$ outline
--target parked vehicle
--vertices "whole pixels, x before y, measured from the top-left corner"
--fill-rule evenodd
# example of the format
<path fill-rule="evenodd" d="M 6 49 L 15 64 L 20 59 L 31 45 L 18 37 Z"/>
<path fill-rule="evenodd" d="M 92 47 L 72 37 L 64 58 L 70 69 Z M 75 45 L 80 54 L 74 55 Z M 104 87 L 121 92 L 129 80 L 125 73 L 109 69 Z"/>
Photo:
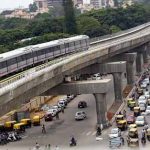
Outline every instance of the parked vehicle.
<path fill-rule="evenodd" d="M 140 115 L 141 114 L 140 107 L 134 107 L 133 112 L 134 110 L 134 116 L 136 117 Z"/>
<path fill-rule="evenodd" d="M 146 115 L 149 115 L 150 113 L 150 106 L 147 106 L 145 113 L 146 111 Z"/>
<path fill-rule="evenodd" d="M 32 124 L 31 119 L 27 118 L 23 119 L 22 118 L 20 122 L 23 123 L 26 128 L 29 127 L 31 127 Z"/>
<path fill-rule="evenodd" d="M 44 116 L 45 121 L 52 121 L 53 119 L 53 118 L 52 114 L 47 112 Z"/>
<path fill-rule="evenodd" d="M 135 119 L 134 115 L 128 115 L 127 118 L 127 124 L 134 124 L 135 120 Z"/>
<path fill-rule="evenodd" d="M 55 117 L 58 112 L 58 110 L 53 108 L 51 109 L 50 109 L 45 113 L 48 113 L 52 115 L 52 117 Z"/>
<path fill-rule="evenodd" d="M 59 100 L 57 105 L 60 107 L 61 107 L 65 108 L 66 106 L 65 102 L 61 100 L 60 102 Z"/>
<path fill-rule="evenodd" d="M 41 121 L 40 120 L 40 116 L 37 115 L 33 117 L 32 122 L 34 126 L 39 126 Z"/>
<path fill-rule="evenodd" d="M 139 103 L 140 110 L 141 112 L 145 112 L 146 108 L 146 104 L 144 103 Z"/>

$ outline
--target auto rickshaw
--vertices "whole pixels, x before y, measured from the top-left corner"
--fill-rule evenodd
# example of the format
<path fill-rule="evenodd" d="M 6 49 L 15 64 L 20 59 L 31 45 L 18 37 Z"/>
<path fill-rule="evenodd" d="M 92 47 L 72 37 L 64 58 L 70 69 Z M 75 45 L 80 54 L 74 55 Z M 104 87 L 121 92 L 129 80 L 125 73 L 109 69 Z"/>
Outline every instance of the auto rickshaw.
<path fill-rule="evenodd" d="M 136 117 L 140 115 L 141 111 L 140 112 L 140 107 L 135 107 L 133 108 L 134 114 L 135 118 Z"/>
<path fill-rule="evenodd" d="M 124 115 L 120 114 L 117 114 L 115 118 L 117 124 L 119 122 L 117 121 L 124 120 Z"/>
<path fill-rule="evenodd" d="M 143 93 L 143 89 L 139 88 L 138 87 L 137 93 L 140 95 L 144 94 Z"/>
<path fill-rule="evenodd" d="M 4 126 L 5 126 L 6 131 L 12 131 L 13 129 L 13 125 L 17 122 L 15 120 L 13 121 L 9 121 L 5 122 Z"/>
<path fill-rule="evenodd" d="M 135 99 L 134 101 L 131 101 L 129 105 L 130 110 L 133 110 L 136 105 Z"/>
<path fill-rule="evenodd" d="M 146 131 L 146 133 L 148 141 L 150 141 L 150 129 L 149 127 Z"/>
<path fill-rule="evenodd" d="M 132 128 L 137 128 L 137 125 L 135 124 L 131 124 L 128 126 L 129 130 Z"/>
<path fill-rule="evenodd" d="M 121 120 L 117 122 L 117 127 L 122 131 L 126 130 L 127 128 L 127 121 L 125 120 Z"/>
<path fill-rule="evenodd" d="M 32 122 L 34 126 L 36 126 L 40 125 L 40 116 L 36 115 L 35 117 L 34 115 Z"/>
<path fill-rule="evenodd" d="M 130 107 L 130 103 L 133 102 L 134 102 L 136 101 L 132 98 L 128 98 L 127 101 L 127 106 Z"/>
<path fill-rule="evenodd" d="M 17 133 L 21 133 L 25 132 L 25 124 L 23 123 L 18 123 L 14 124 L 13 128 Z"/>
<path fill-rule="evenodd" d="M 132 146 L 130 147 L 135 146 L 139 146 L 139 144 L 138 133 L 137 128 L 131 128 L 130 130 L 129 128 L 127 139 L 128 146 Z"/>
<path fill-rule="evenodd" d="M 32 125 L 31 120 L 32 119 L 21 119 L 21 121 L 19 122 L 24 123 L 25 127 L 27 128 L 31 128 L 31 123 Z"/>

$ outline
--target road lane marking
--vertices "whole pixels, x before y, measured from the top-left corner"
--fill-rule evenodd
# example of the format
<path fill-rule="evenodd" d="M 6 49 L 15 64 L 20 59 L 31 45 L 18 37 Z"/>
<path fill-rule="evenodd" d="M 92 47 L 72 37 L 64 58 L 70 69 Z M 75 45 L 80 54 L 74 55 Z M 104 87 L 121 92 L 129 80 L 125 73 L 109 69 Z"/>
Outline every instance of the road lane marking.
<path fill-rule="evenodd" d="M 91 131 L 90 131 L 86 134 L 87 136 L 91 134 Z"/>
<path fill-rule="evenodd" d="M 95 130 L 92 134 L 93 136 L 96 135 L 96 131 Z"/>

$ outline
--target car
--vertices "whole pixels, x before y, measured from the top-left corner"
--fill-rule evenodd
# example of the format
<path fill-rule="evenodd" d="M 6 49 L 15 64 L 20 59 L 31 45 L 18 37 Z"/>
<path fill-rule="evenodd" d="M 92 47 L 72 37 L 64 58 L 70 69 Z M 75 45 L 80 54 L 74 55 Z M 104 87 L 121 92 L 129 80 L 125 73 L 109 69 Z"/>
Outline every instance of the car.
<path fill-rule="evenodd" d="M 149 115 L 150 113 L 150 106 L 147 106 L 146 111 L 145 110 L 146 115 Z"/>
<path fill-rule="evenodd" d="M 146 85 L 149 85 L 150 81 L 149 82 L 149 78 L 146 78 L 142 81 L 148 84 Z"/>
<path fill-rule="evenodd" d="M 100 75 L 100 73 L 97 73 L 92 76 L 92 80 L 98 80 L 102 79 Z"/>
<path fill-rule="evenodd" d="M 150 98 L 150 92 L 149 91 L 145 91 L 144 94 L 144 95 L 146 98 Z"/>
<path fill-rule="evenodd" d="M 109 138 L 113 139 L 111 138 L 116 138 L 121 136 L 121 130 L 118 128 L 115 128 L 111 129 L 111 133 L 110 131 Z"/>
<path fill-rule="evenodd" d="M 142 82 L 140 86 L 142 88 L 146 88 L 147 87 L 147 83 L 146 82 Z"/>
<path fill-rule="evenodd" d="M 78 108 L 86 108 L 87 107 L 87 103 L 84 101 L 80 101 L 78 104 Z"/>
<path fill-rule="evenodd" d="M 47 112 L 44 116 L 45 121 L 52 121 L 53 119 L 53 117 L 51 113 Z"/>
<path fill-rule="evenodd" d="M 67 95 L 67 99 L 70 101 L 74 99 L 75 96 L 73 95 Z"/>
<path fill-rule="evenodd" d="M 60 107 L 65 108 L 66 106 L 65 102 L 63 100 L 59 100 L 61 101 L 58 101 L 57 105 Z"/>
<path fill-rule="evenodd" d="M 138 100 L 138 104 L 143 103 L 147 104 L 145 103 L 147 103 L 147 99 L 145 95 L 141 95 Z"/>
<path fill-rule="evenodd" d="M 141 102 L 142 103 L 139 103 L 140 110 L 141 112 L 145 112 L 146 108 L 146 104 Z"/>
<path fill-rule="evenodd" d="M 135 120 L 135 119 L 134 115 L 128 115 L 126 121 L 127 119 L 127 124 L 134 124 Z"/>
<path fill-rule="evenodd" d="M 67 98 L 68 97 L 59 99 L 59 102 L 64 102 L 65 106 L 67 106 L 68 102 Z"/>
<path fill-rule="evenodd" d="M 135 122 L 137 126 L 144 126 L 146 122 L 145 121 L 145 117 L 143 116 L 139 116 L 137 117 Z"/>
<path fill-rule="evenodd" d="M 76 112 L 75 116 L 75 120 L 84 120 L 86 117 L 86 113 L 83 111 L 78 111 L 80 112 Z"/>
<path fill-rule="evenodd" d="M 63 109 L 57 105 L 53 105 L 52 108 L 59 110 L 57 111 L 59 112 Z"/>
<path fill-rule="evenodd" d="M 42 106 L 41 109 L 42 111 L 46 111 L 50 109 L 52 107 L 46 104 Z"/>
<path fill-rule="evenodd" d="M 53 108 L 52 110 L 52 108 L 50 109 L 45 113 L 48 113 L 52 115 L 52 117 L 56 116 L 56 115 L 58 112 L 58 110 Z"/>

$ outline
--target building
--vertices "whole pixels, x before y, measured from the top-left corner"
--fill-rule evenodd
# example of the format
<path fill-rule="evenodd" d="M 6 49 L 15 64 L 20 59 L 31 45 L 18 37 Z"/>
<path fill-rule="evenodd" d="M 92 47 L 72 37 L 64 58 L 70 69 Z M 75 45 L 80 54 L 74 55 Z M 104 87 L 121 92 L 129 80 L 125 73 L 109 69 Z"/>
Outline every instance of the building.
<path fill-rule="evenodd" d="M 30 19 L 34 18 L 34 16 L 38 14 L 34 13 L 30 13 L 24 9 L 19 8 L 14 10 L 9 14 L 4 15 L 5 18 L 17 18 Z"/>
<path fill-rule="evenodd" d="M 38 9 L 38 11 L 37 9 L 38 13 L 41 13 L 48 12 L 48 5 L 47 0 L 34 0 L 35 3 Z"/>
<path fill-rule="evenodd" d="M 90 3 L 92 6 L 93 4 L 94 9 L 99 9 L 103 7 L 105 5 L 104 0 L 91 0 Z"/>

